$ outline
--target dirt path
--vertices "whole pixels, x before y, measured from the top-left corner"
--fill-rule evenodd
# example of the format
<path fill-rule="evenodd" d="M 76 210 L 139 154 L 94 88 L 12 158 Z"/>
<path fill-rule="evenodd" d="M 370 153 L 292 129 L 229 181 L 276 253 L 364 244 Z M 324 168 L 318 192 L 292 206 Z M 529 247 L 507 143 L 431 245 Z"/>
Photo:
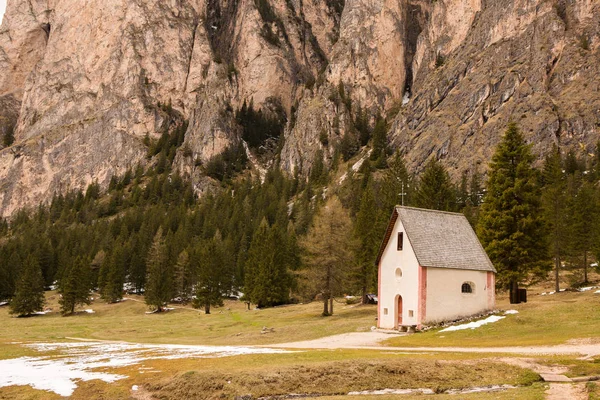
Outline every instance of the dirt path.
<path fill-rule="evenodd" d="M 497 353 L 531 355 L 581 355 L 585 357 L 590 357 L 600 355 L 600 345 L 583 343 L 579 344 L 569 344 L 553 346 L 499 347 L 397 347 L 381 346 L 382 341 L 391 337 L 390 333 L 375 331 L 371 332 L 359 332 L 336 335 L 314 340 L 263 346 L 268 347 L 299 349 L 337 349 L 341 348 L 352 349 L 365 349 L 395 351 L 418 352 L 449 352 L 472 353 Z"/>
<path fill-rule="evenodd" d="M 386 347 L 380 345 L 383 340 L 390 338 L 390 333 L 375 331 L 371 332 L 342 334 L 309 341 L 287 343 L 268 346 L 295 349 L 335 349 L 339 348 L 358 349 L 370 349 L 409 352 L 449 352 L 472 353 L 495 353 L 529 355 L 580 355 L 584 358 L 600 355 L 600 345 L 585 342 L 553 346 L 501 347 Z M 584 400 L 588 398 L 584 383 L 562 382 L 551 382 L 546 393 L 546 400 Z M 529 369 L 546 376 L 559 377 L 568 371 L 567 367 L 540 365 L 534 358 L 512 357 L 502 357 L 494 359 L 508 364 Z"/>

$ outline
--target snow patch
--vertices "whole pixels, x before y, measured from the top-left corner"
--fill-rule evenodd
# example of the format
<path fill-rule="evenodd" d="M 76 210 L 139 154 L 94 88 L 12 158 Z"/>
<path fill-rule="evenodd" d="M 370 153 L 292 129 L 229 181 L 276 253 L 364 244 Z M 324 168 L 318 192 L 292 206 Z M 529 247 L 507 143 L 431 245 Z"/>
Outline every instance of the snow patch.
<path fill-rule="evenodd" d="M 0 387 L 19 385 L 29 385 L 35 389 L 50 391 L 62 396 L 70 396 L 77 387 L 76 381 L 87 381 L 97 379 L 111 383 L 128 377 L 124 375 L 101 372 L 92 372 L 100 368 L 116 368 L 140 364 L 147 360 L 163 359 L 172 360 L 188 358 L 216 358 L 248 354 L 290 353 L 288 351 L 276 349 L 223 346 L 154 345 L 122 343 L 82 342 L 80 343 L 38 343 L 24 345 L 40 352 L 51 352 L 59 354 L 45 355 L 38 357 L 24 357 L 6 360 L 0 360 Z"/>
<path fill-rule="evenodd" d="M 589 291 L 596 288 L 595 286 L 590 286 L 592 287 L 583 287 L 578 289 L 579 292 L 582 292 Z"/>
<path fill-rule="evenodd" d="M 87 309 L 85 310 L 84 311 L 84 312 L 89 314 L 93 314 L 96 312 L 92 309 Z"/>
<path fill-rule="evenodd" d="M 593 292 L 596 294 L 600 294 L 600 290 L 595 291 L 597 292 Z"/>
<path fill-rule="evenodd" d="M 396 395 L 421 394 L 425 394 L 423 395 L 432 394 L 436 393 L 431 389 L 381 389 L 383 390 L 363 391 L 356 391 L 347 393 L 349 396 L 368 395 Z"/>
<path fill-rule="evenodd" d="M 139 389 L 138 385 L 133 385 L 131 389 L 133 391 L 138 391 Z"/>
<path fill-rule="evenodd" d="M 516 310 L 508 310 L 503 313 L 506 315 L 510 315 L 516 314 L 520 313 Z"/>
<path fill-rule="evenodd" d="M 507 317 L 502 316 L 495 316 L 493 315 L 489 317 L 482 320 L 476 321 L 471 322 L 466 324 L 451 326 L 438 332 L 447 332 L 463 330 L 468 329 L 475 329 L 487 324 L 496 322 Z"/>

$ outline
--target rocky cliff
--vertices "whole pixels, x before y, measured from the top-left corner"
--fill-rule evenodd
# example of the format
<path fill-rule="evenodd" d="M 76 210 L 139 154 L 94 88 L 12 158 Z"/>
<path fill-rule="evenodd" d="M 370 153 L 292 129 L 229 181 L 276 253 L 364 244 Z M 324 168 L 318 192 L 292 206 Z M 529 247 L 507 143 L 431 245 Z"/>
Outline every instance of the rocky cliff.
<path fill-rule="evenodd" d="M 429 157 L 440 157 L 455 175 L 488 160 L 508 120 L 518 122 L 540 155 L 554 142 L 589 153 L 600 130 L 599 58 L 600 4 L 592 0 L 223 0 L 9 0 L 0 35 L 0 133 L 14 132 L 15 142 L 0 151 L 0 215 L 9 215 L 17 208 L 48 200 L 56 192 L 85 186 L 95 180 L 106 186 L 110 177 L 136 165 L 149 163 L 144 137 L 156 138 L 188 121 L 185 141 L 175 159 L 175 166 L 193 179 L 199 191 L 203 185 L 203 164 L 233 144 L 239 144 L 244 134 L 235 114 L 246 102 L 265 115 L 276 115 L 287 122 L 278 142 L 280 168 L 309 173 L 316 153 L 331 159 L 336 145 L 346 134 L 355 134 L 357 114 L 362 113 L 372 120 L 378 112 L 388 116 L 390 145 L 401 150 L 412 169 L 418 171 Z"/>

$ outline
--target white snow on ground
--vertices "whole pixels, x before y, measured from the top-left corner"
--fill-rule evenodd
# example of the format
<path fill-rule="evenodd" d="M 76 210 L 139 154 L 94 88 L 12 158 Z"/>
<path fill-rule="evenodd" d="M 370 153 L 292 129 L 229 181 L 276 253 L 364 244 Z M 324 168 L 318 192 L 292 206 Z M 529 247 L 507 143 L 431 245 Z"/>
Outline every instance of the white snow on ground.
<path fill-rule="evenodd" d="M 506 315 L 510 315 L 516 314 L 520 313 L 516 310 L 508 310 L 503 313 Z"/>
<path fill-rule="evenodd" d="M 489 317 L 482 320 L 476 321 L 471 322 L 466 324 L 451 326 L 438 332 L 448 332 L 469 329 L 475 329 L 487 324 L 496 322 L 507 317 L 502 316 L 495 316 L 493 315 Z"/>
<path fill-rule="evenodd" d="M 578 289 L 579 292 L 583 292 L 592 290 L 593 289 L 597 288 L 596 286 L 592 286 L 590 287 L 583 287 Z"/>
<path fill-rule="evenodd" d="M 347 393 L 349 396 L 366 395 L 396 395 L 419 394 L 436 394 L 432 389 L 381 389 L 383 390 L 363 391 L 356 391 Z"/>
<path fill-rule="evenodd" d="M 95 312 L 95 311 L 91 309 L 87 309 L 86 308 L 85 313 L 92 314 L 96 313 Z"/>
<path fill-rule="evenodd" d="M 600 294 L 600 290 L 599 290 L 593 293 L 597 294 Z"/>
<path fill-rule="evenodd" d="M 58 355 L 34 357 L 24 357 L 6 360 L 0 360 L 0 387 L 19 385 L 29 385 L 36 389 L 51 391 L 62 396 L 70 396 L 77 387 L 77 380 L 86 381 L 97 379 L 110 383 L 128 377 L 123 375 L 92 371 L 101 368 L 115 368 L 140 364 L 144 361 L 154 359 L 213 358 L 250 354 L 287 353 L 285 350 L 264 348 L 250 348 L 227 346 L 150 345 L 142 344 L 89 342 L 79 343 L 38 343 L 24 345 L 40 352 L 58 352 Z"/>

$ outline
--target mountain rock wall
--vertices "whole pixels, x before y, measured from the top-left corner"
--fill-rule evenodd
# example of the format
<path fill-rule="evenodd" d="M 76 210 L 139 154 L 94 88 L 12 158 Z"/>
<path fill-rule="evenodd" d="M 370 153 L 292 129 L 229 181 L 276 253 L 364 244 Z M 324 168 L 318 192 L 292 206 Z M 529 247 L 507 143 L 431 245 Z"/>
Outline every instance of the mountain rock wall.
<path fill-rule="evenodd" d="M 352 132 L 357 110 L 365 110 L 372 122 L 378 112 L 388 116 L 390 146 L 401 150 L 412 170 L 419 171 L 430 156 L 441 158 L 455 176 L 488 161 L 509 120 L 518 122 L 539 156 L 555 142 L 588 153 L 597 140 L 600 127 L 599 62 L 600 4 L 592 0 L 147 0 L 9 0 L 0 35 L 0 134 L 14 130 L 16 142 L 0 151 L 0 215 L 9 215 L 19 208 L 47 201 L 57 192 L 84 187 L 94 181 L 107 186 L 110 177 L 136 165 L 149 163 L 144 137 L 156 138 L 184 120 L 190 124 L 174 164 L 200 188 L 204 178 L 202 164 L 243 139 L 235 114 L 245 102 L 265 112 L 282 109 L 288 122 L 279 159 L 281 169 L 309 174 L 316 153 L 330 160 L 337 144 L 347 132 Z"/>

